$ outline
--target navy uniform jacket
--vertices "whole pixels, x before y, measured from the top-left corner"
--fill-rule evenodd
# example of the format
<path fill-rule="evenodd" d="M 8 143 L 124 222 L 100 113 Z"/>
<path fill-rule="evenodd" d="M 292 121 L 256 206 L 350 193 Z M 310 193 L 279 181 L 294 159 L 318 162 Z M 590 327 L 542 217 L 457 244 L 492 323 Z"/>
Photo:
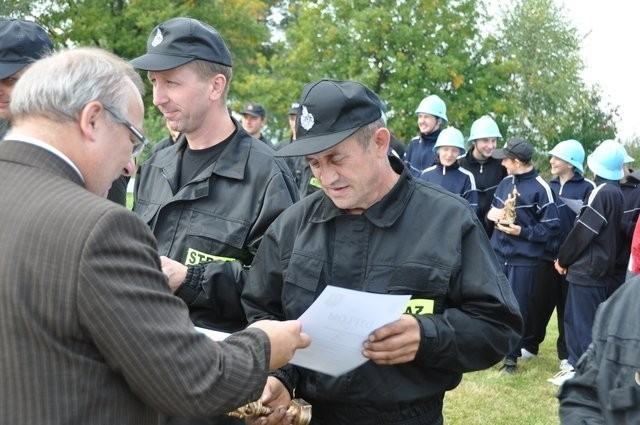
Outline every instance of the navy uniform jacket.
<path fill-rule="evenodd" d="M 617 182 L 597 179 L 598 186 L 591 193 L 585 206 L 580 213 L 574 226 L 560 248 L 558 255 L 558 261 L 561 266 L 568 267 L 567 281 L 574 284 L 586 286 L 597 286 L 604 287 L 609 285 L 614 272 L 617 252 L 620 242 L 620 230 L 623 208 L 623 199 L 621 191 Z"/>
<path fill-rule="evenodd" d="M 558 214 L 560 221 L 560 230 L 558 238 L 553 238 L 548 245 L 548 253 L 545 253 L 545 260 L 554 261 L 557 257 L 559 247 L 573 227 L 578 213 L 583 206 L 589 195 L 595 187 L 595 183 L 592 181 L 583 177 L 580 173 L 575 173 L 574 176 L 563 184 L 561 184 L 559 179 L 555 178 L 550 181 L 549 185 L 553 191 L 558 210 Z"/>
<path fill-rule="evenodd" d="M 560 389 L 560 418 L 563 425 L 573 425 L 636 424 L 640 423 L 640 387 L 638 383 L 640 370 L 640 333 L 638 307 L 640 303 L 640 276 L 628 281 L 610 298 L 599 306 L 594 322 L 592 343 L 577 364 L 574 378 L 565 382 Z"/>
<path fill-rule="evenodd" d="M 462 167 L 461 168 L 456 161 L 452 166 L 446 167 L 439 163 L 426 169 L 419 175 L 419 179 L 437 184 L 443 187 L 453 193 L 461 196 L 469 203 L 476 214 L 478 213 L 478 199 L 475 181 L 473 174 Z"/>
<path fill-rule="evenodd" d="M 535 168 L 530 171 L 519 175 L 509 175 L 499 184 L 494 195 L 493 207 L 504 208 L 505 201 L 515 186 L 519 194 L 516 199 L 516 215 L 515 224 L 521 226 L 521 232 L 519 236 L 509 235 L 500 231 L 494 231 L 491 237 L 491 244 L 501 262 L 516 265 L 535 265 L 544 254 L 550 238 L 557 238 L 560 228 L 560 224 L 557 207 L 555 203 L 552 191 L 547 182 L 539 176 Z"/>
<path fill-rule="evenodd" d="M 285 209 L 297 200 L 297 193 L 291 173 L 282 159 L 273 157 L 273 149 L 251 137 L 234 121 L 238 131 L 218 159 L 182 188 L 178 187 L 182 154 L 186 146 L 186 138 L 182 137 L 173 145 L 160 150 L 143 165 L 134 211 L 149 225 L 158 241 L 159 253 L 189 266 L 187 278 L 175 293 L 189 305 L 192 321 L 200 326 L 229 332 L 244 328 L 246 321 L 240 302 L 240 296 L 249 266 L 265 231 L 271 222 Z"/>
<path fill-rule="evenodd" d="M 441 129 L 439 129 L 427 135 L 421 134 L 411 139 L 403 157 L 405 164 L 410 171 L 412 175 L 417 176 L 425 169 L 436 163 L 436 156 L 433 149 Z"/>
<path fill-rule="evenodd" d="M 507 175 L 506 169 L 501 164 L 501 160 L 493 158 L 488 158 L 485 162 L 480 162 L 474 158 L 472 152 L 474 148 L 472 146 L 465 156 L 459 159 L 459 164 L 473 174 L 476 185 L 478 201 L 478 215 L 488 235 L 491 236 L 494 229 L 494 223 L 486 219 L 487 214 L 491 207 L 493 200 L 493 196 L 498 185 Z"/>
<path fill-rule="evenodd" d="M 280 371 L 278 377 L 299 396 L 310 402 L 345 403 L 352 406 L 385 411 L 398 403 L 417 402 L 442 395 L 459 384 L 463 372 L 484 369 L 494 364 L 518 343 L 521 321 L 518 306 L 477 218 L 464 200 L 438 186 L 415 179 L 405 169 L 397 183 L 387 195 L 360 215 L 345 214 L 322 192 L 317 192 L 301 200 L 278 217 L 268 229 L 252 265 L 242 298 L 249 321 L 269 318 L 279 320 L 297 318 L 305 311 L 328 284 L 374 293 L 411 294 L 414 302 L 423 305 L 423 309 L 409 310 L 418 320 L 422 330 L 422 340 L 415 360 L 404 364 L 380 367 L 371 361 L 340 377 L 333 377 L 290 365 Z M 418 222 L 425 223 L 420 232 L 415 230 Z"/>

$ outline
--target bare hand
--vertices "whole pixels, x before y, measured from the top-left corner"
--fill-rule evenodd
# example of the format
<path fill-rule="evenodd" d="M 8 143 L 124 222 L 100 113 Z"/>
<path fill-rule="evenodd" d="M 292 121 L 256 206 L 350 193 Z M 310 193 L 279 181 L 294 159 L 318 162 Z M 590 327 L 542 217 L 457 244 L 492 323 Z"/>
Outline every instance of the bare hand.
<path fill-rule="evenodd" d="M 247 418 L 246 424 L 255 425 L 292 425 L 294 420 L 294 415 L 286 412 L 291 401 L 289 392 L 279 379 L 271 376 L 267 378 L 267 382 L 260 399 L 262 405 L 273 409 L 273 412 L 267 416 L 256 418 Z"/>
<path fill-rule="evenodd" d="M 167 277 L 169 281 L 169 285 L 172 292 L 176 291 L 184 281 L 186 277 L 188 268 L 181 263 L 171 259 L 165 256 L 161 256 L 161 265 L 162 271 Z"/>
<path fill-rule="evenodd" d="M 492 207 L 487 214 L 487 219 L 496 223 L 504 218 L 505 213 L 504 209 L 500 209 L 495 207 Z"/>
<path fill-rule="evenodd" d="M 308 334 L 301 332 L 301 326 L 300 322 L 296 320 L 284 321 L 285 322 L 270 320 L 262 320 L 254 323 L 249 326 L 261 329 L 269 336 L 271 347 L 271 355 L 269 369 L 274 370 L 284 366 L 293 356 L 296 349 L 307 347 L 311 341 Z"/>
<path fill-rule="evenodd" d="M 414 360 L 416 354 L 418 350 L 421 338 L 420 327 L 416 318 L 410 315 L 404 314 L 398 320 L 379 328 L 370 334 L 369 338 L 364 344 L 364 348 L 363 355 L 378 364 L 390 365 L 404 363 Z"/>
<path fill-rule="evenodd" d="M 568 270 L 567 268 L 563 267 L 559 264 L 558 260 L 555 260 L 554 263 L 555 270 L 561 275 L 566 275 Z"/>
<path fill-rule="evenodd" d="M 521 226 L 514 224 L 505 225 L 505 224 L 496 223 L 496 229 L 504 233 L 514 236 L 519 236 L 521 232 Z"/>

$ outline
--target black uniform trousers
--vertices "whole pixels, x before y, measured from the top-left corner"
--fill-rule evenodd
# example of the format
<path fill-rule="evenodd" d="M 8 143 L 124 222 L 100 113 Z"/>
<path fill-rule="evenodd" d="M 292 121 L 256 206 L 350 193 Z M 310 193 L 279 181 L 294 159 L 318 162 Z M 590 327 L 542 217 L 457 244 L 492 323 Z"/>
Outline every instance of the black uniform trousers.
<path fill-rule="evenodd" d="M 538 354 L 539 346 L 545 339 L 547 327 L 555 307 L 557 314 L 558 338 L 556 342 L 557 355 L 560 360 L 569 358 L 565 342 L 564 323 L 564 313 L 568 288 L 567 280 L 555 270 L 553 261 L 547 260 L 539 260 L 535 282 L 528 309 L 528 319 L 525 326 L 522 348 L 534 354 Z"/>

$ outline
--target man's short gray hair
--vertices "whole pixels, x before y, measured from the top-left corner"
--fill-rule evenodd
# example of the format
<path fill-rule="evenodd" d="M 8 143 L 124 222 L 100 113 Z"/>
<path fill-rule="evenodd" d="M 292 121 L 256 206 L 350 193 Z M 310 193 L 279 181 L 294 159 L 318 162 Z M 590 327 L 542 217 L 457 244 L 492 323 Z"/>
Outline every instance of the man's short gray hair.
<path fill-rule="evenodd" d="M 376 131 L 380 128 L 386 127 L 383 119 L 381 118 L 358 129 L 354 134 L 358 142 L 365 150 L 368 149 L 371 140 Z"/>
<path fill-rule="evenodd" d="M 115 55 L 104 50 L 96 48 L 77 48 L 53 54 L 34 63 L 17 82 L 12 95 L 11 112 L 14 120 L 27 116 L 42 116 L 52 120 L 64 122 L 76 120 L 84 106 L 93 101 L 100 101 L 104 106 L 113 110 L 121 116 L 125 116 L 131 93 L 131 86 L 133 82 L 141 97 L 144 91 L 142 79 L 131 65 Z"/>

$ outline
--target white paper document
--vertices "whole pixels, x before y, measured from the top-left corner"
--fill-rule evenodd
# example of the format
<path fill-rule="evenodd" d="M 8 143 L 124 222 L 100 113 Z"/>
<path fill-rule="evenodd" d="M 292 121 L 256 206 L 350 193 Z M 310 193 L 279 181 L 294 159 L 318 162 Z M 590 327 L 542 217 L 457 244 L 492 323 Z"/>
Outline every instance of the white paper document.
<path fill-rule="evenodd" d="M 579 199 L 572 199 L 561 197 L 560 198 L 574 213 L 579 214 L 583 206 L 583 201 Z"/>
<path fill-rule="evenodd" d="M 221 341 L 225 339 L 226 337 L 230 335 L 229 333 L 218 331 L 213 330 L 196 326 L 195 325 L 195 329 L 199 332 L 202 333 L 207 336 L 211 339 L 215 341 Z"/>
<path fill-rule="evenodd" d="M 328 286 L 314 302 L 300 317 L 303 331 L 311 336 L 311 343 L 309 347 L 297 350 L 290 363 L 316 371 L 335 376 L 343 374 L 359 366 L 369 360 L 362 355 L 363 344 L 371 332 L 380 327 L 400 318 L 408 303 L 411 295 L 394 295 L 363 292 L 332 286 Z"/>

